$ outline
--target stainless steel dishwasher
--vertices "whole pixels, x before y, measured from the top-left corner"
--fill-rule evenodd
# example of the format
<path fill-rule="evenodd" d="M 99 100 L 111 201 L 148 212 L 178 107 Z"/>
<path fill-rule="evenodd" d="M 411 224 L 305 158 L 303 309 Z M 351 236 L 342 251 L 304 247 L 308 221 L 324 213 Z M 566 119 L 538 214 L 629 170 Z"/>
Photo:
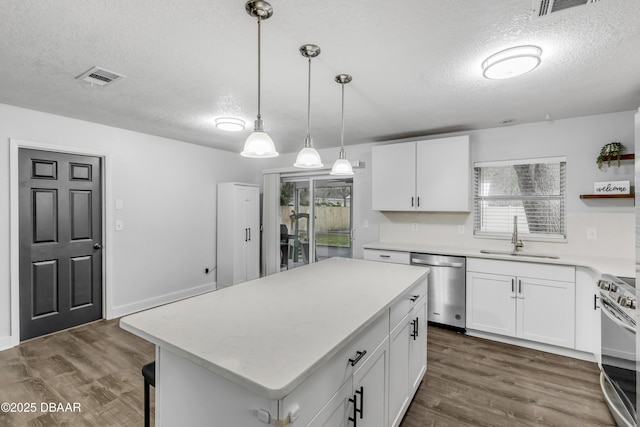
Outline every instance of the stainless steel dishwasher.
<path fill-rule="evenodd" d="M 428 322 L 460 329 L 466 329 L 466 258 L 460 257 L 415 253 L 411 253 L 411 264 L 430 268 L 428 279 Z"/>

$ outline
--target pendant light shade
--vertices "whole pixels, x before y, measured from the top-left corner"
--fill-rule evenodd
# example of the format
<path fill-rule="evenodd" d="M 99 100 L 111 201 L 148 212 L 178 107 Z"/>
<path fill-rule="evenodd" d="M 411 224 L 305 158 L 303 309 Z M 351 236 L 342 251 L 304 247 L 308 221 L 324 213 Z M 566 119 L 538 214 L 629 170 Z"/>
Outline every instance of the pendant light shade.
<path fill-rule="evenodd" d="M 300 46 L 300 52 L 304 57 L 308 58 L 308 106 L 307 129 L 307 136 L 306 136 L 303 149 L 299 152 L 293 167 L 308 169 L 312 169 L 321 168 L 323 165 L 319 154 L 314 147 L 310 133 L 310 121 L 311 77 L 311 58 L 318 56 L 321 51 L 319 47 L 311 44 Z"/>
<path fill-rule="evenodd" d="M 352 81 L 351 75 L 341 74 L 335 77 L 335 81 L 342 85 L 342 114 L 341 137 L 341 146 L 338 159 L 334 163 L 330 172 L 330 175 L 346 176 L 350 176 L 354 175 L 351 163 L 347 160 L 344 148 L 344 85 Z"/>
<path fill-rule="evenodd" d="M 249 136 L 245 142 L 241 156 L 255 158 L 266 158 L 275 157 L 279 155 L 275 148 L 273 141 L 264 130 L 264 125 L 262 120 L 260 107 L 261 83 L 261 21 L 272 16 L 273 12 L 272 6 L 268 2 L 259 0 L 250 0 L 245 5 L 246 12 L 251 16 L 257 18 L 258 28 L 258 109 L 257 118 L 255 122 L 254 132 Z"/>

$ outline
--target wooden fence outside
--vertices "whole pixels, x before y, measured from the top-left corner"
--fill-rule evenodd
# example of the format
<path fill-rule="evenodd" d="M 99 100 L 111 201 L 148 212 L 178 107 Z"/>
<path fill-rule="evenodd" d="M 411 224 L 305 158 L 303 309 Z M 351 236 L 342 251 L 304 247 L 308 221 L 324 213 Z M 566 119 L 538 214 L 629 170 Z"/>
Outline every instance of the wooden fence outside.
<path fill-rule="evenodd" d="M 315 226 L 316 230 L 325 231 L 340 231 L 347 232 L 351 229 L 350 222 L 350 207 L 345 207 L 316 206 L 315 209 Z M 281 206 L 281 224 L 284 224 L 288 227 L 289 233 L 293 233 L 295 225 L 290 218 L 293 210 L 291 206 Z M 306 220 L 302 219 L 299 222 L 300 231 L 306 230 L 308 226 Z M 302 206 L 299 213 L 308 213 L 309 207 Z"/>

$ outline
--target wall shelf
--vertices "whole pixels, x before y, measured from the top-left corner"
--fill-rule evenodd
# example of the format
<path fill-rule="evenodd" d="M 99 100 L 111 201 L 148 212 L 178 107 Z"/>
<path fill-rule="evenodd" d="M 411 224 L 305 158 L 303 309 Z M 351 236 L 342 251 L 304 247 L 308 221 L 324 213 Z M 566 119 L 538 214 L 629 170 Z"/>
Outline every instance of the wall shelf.
<path fill-rule="evenodd" d="M 635 154 L 623 154 L 620 156 L 621 160 L 634 160 L 635 158 Z M 617 161 L 617 156 L 613 156 L 609 157 L 606 157 L 602 160 L 607 161 L 610 159 L 612 160 L 610 161 Z"/>
<path fill-rule="evenodd" d="M 619 199 L 628 198 L 633 198 L 636 196 L 633 194 L 583 194 L 579 196 L 582 199 L 611 199 L 615 198 Z"/>

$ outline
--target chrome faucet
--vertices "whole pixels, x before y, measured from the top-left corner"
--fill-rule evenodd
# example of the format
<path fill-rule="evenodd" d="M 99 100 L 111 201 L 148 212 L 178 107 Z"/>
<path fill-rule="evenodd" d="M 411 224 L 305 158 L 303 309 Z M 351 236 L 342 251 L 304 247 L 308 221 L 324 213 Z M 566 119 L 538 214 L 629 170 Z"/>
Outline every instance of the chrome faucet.
<path fill-rule="evenodd" d="M 523 247 L 523 243 L 521 239 L 520 241 L 518 238 L 517 217 L 517 216 L 518 215 L 514 216 L 513 229 L 513 235 L 512 233 L 511 243 L 514 245 L 513 252 L 517 252 L 519 250 Z"/>

